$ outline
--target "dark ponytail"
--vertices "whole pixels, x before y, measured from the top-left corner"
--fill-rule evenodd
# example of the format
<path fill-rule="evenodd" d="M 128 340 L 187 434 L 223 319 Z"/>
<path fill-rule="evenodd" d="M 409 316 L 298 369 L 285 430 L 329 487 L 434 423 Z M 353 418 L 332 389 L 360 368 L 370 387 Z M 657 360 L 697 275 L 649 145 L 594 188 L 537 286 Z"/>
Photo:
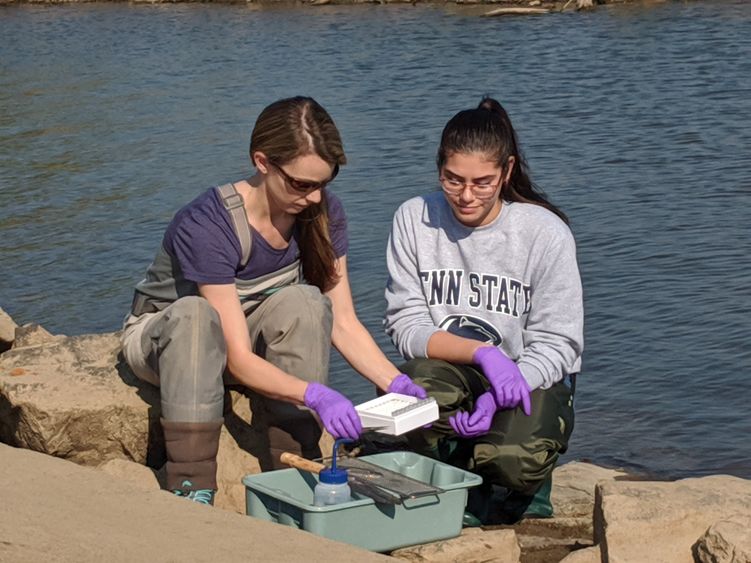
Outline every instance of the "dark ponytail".
<path fill-rule="evenodd" d="M 500 197 L 509 201 L 536 204 L 551 211 L 568 224 L 568 217 L 547 199 L 543 191 L 532 182 L 528 173 L 528 165 L 519 148 L 517 136 L 506 111 L 498 101 L 489 97 L 484 97 L 476 109 L 460 111 L 448 122 L 443 131 L 437 157 L 438 169 L 442 169 L 448 157 L 456 153 L 481 153 L 498 163 L 500 167 L 505 167 L 510 156 L 515 157 L 515 163 L 511 176 L 500 192 Z"/>

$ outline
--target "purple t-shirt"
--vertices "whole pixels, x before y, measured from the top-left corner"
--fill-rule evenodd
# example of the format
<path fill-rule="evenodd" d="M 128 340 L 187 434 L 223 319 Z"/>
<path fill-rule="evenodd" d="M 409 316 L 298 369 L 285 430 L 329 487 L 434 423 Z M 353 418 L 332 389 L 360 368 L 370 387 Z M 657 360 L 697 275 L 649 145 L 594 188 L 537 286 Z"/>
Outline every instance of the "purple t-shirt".
<path fill-rule="evenodd" d="M 178 211 L 168 226 L 163 239 L 163 246 L 167 253 L 176 258 L 186 280 L 204 284 L 232 284 L 236 279 L 250 280 L 278 270 L 294 262 L 299 257 L 298 232 L 296 228 L 287 249 L 275 249 L 251 226 L 252 242 L 251 256 L 245 268 L 238 270 L 241 259 L 241 247 L 229 214 L 221 202 L 215 189 L 210 188 Z M 331 193 L 327 192 L 329 215 L 329 231 L 335 254 L 339 258 L 347 253 L 348 245 L 346 216 L 340 200 Z"/>

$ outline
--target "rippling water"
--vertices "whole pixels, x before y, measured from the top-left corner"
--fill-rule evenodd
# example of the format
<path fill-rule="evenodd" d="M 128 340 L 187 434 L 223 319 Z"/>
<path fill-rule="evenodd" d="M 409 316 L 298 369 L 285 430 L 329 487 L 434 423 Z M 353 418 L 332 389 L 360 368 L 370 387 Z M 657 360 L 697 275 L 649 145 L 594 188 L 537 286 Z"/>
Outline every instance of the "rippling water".
<path fill-rule="evenodd" d="M 577 239 L 586 301 L 586 352 L 577 395 L 577 425 L 569 456 L 669 477 L 724 472 L 751 478 L 751 412 L 747 398 L 751 376 L 751 293 L 748 280 L 751 267 L 751 3 L 737 0 L 599 8 L 591 13 L 529 18 L 479 18 L 482 7 L 376 6 L 265 9 L 233 5 L 129 5 L 19 6 L 0 8 L 0 224 L 1 252 L 0 305 L 20 323 L 39 322 L 53 332 L 69 334 L 116 330 L 129 304 L 133 284 L 141 277 L 173 212 L 207 186 L 248 175 L 247 142 L 254 118 L 269 101 L 299 93 L 315 96 L 333 115 L 343 134 L 349 159 L 334 185 L 350 216 L 352 282 L 360 315 L 382 346 L 397 359 L 381 328 L 385 274 L 384 248 L 393 211 L 401 201 L 435 187 L 434 156 L 441 127 L 454 112 L 475 105 L 484 92 L 502 99 L 515 123 L 535 179 L 570 216 Z M 372 388 L 336 358 L 332 375 L 335 385 L 357 400 L 371 397 Z"/>

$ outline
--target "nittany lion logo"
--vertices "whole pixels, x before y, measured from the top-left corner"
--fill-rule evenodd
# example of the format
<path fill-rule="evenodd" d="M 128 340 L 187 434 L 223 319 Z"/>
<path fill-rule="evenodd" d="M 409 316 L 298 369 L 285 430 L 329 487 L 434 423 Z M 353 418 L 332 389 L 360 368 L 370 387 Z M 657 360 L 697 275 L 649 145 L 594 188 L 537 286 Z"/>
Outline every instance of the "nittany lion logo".
<path fill-rule="evenodd" d="M 495 327 L 483 319 L 469 315 L 457 314 L 446 317 L 440 324 L 440 328 L 445 330 L 450 333 L 461 337 L 473 339 L 497 346 L 502 345 L 503 339 Z"/>

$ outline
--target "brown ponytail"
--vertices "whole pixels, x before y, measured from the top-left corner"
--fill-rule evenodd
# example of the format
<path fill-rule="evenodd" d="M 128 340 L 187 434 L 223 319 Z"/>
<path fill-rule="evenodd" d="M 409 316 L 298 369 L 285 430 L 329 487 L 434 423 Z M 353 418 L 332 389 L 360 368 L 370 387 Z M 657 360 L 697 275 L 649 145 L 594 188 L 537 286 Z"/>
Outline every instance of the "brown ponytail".
<path fill-rule="evenodd" d="M 315 154 L 333 166 L 346 164 L 346 160 L 340 135 L 330 115 L 313 98 L 298 96 L 277 101 L 265 108 L 258 117 L 251 136 L 250 147 L 251 159 L 254 152 L 261 151 L 274 162 L 282 165 L 300 156 Z M 321 201 L 306 208 L 297 216 L 298 239 L 303 275 L 307 282 L 318 287 L 322 291 L 326 291 L 335 285 L 340 278 L 336 270 L 336 257 L 329 233 L 329 218 L 327 196 L 323 189 Z"/>
<path fill-rule="evenodd" d="M 327 194 L 324 188 L 322 192 L 322 198 L 320 202 L 305 209 L 298 217 L 298 226 L 300 235 L 298 239 L 301 250 L 301 260 L 304 278 L 324 292 L 338 283 L 339 276 L 336 270 L 336 255 L 330 238 Z"/>

